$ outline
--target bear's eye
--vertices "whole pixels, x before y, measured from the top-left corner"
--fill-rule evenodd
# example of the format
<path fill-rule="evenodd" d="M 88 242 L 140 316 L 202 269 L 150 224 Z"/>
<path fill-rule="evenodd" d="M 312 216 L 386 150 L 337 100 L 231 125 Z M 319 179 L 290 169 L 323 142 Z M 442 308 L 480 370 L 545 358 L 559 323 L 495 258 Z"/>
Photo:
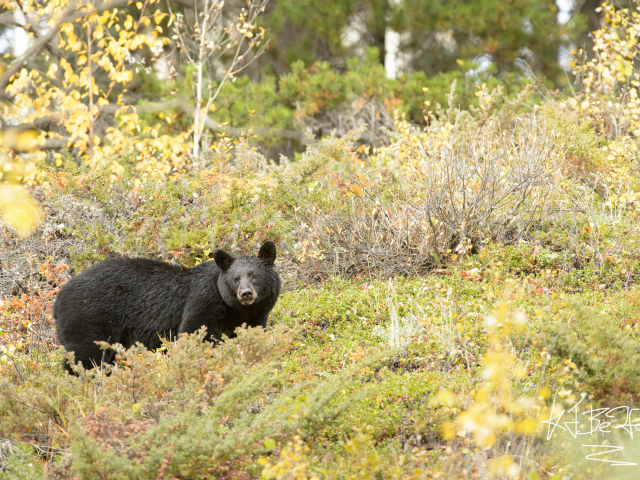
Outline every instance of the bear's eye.
<path fill-rule="evenodd" d="M 237 275 L 234 279 L 235 282 L 238 283 L 240 279 L 239 275 L 238 277 Z"/>
<path fill-rule="evenodd" d="M 251 273 L 250 276 L 253 281 L 254 279 L 255 281 L 256 277 L 255 273 Z"/>

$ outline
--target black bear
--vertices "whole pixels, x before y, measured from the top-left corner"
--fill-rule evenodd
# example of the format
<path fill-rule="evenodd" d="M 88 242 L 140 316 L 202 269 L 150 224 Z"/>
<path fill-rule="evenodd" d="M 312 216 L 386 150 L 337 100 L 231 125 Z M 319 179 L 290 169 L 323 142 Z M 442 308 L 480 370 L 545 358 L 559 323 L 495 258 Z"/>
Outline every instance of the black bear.
<path fill-rule="evenodd" d="M 76 360 L 88 369 L 102 362 L 113 363 L 115 355 L 113 350 L 102 351 L 95 342 L 102 341 L 121 344 L 128 348 L 138 341 L 150 349 L 161 347 L 161 338 L 173 338 L 182 333 L 191 333 L 205 326 L 208 340 L 220 340 L 223 333 L 231 337 L 235 329 L 241 325 L 266 327 L 268 316 L 275 304 L 280 293 L 281 281 L 273 267 L 276 257 L 276 248 L 274 242 L 266 241 L 261 247 L 257 256 L 234 257 L 219 248 L 214 251 L 214 261 L 203 262 L 192 269 L 146 258 L 115 257 L 96 264 L 64 285 L 58 294 L 53 307 L 53 312 L 58 340 L 68 352 L 74 352 Z M 65 359 L 63 366 L 72 374 L 72 369 Z"/>

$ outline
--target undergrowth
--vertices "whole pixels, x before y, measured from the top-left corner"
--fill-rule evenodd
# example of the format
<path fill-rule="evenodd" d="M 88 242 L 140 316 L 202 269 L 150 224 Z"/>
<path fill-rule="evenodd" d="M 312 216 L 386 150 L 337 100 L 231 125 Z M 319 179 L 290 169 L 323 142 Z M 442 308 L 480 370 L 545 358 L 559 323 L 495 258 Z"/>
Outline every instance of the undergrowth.
<path fill-rule="evenodd" d="M 44 207 L 44 221 L 33 236 L 21 242 L 7 227 L 0 234 L 0 478 L 55 479 L 296 478 L 610 478 L 609 465 L 593 462 L 594 444 L 624 447 L 605 454 L 607 460 L 632 463 L 638 442 L 621 436 L 636 426 L 614 415 L 616 432 L 595 429 L 588 415 L 575 422 L 590 435 L 579 444 L 564 423 L 549 435 L 549 419 L 581 403 L 579 414 L 638 404 L 638 253 L 640 249 L 637 164 L 627 136 L 616 136 L 592 119 L 593 112 L 567 108 L 567 103 L 549 101 L 541 107 L 532 104 L 529 90 L 507 97 L 498 89 L 478 88 L 478 107 L 456 109 L 455 86 L 445 107 L 435 108 L 425 128 L 416 128 L 397 116 L 387 145 L 374 149 L 358 144 L 363 130 L 312 141 L 297 159 L 271 163 L 246 143 L 216 143 L 204 168 L 188 171 L 171 181 L 156 182 L 140 177 L 135 165 L 121 158 L 124 170 L 116 182 L 110 169 L 78 167 L 70 157 L 59 167 L 42 165 L 44 182 L 32 191 Z M 202 341 L 203 332 L 166 343 L 157 351 L 117 348 L 117 365 L 67 376 L 59 365 L 64 353 L 56 344 L 50 310 L 57 291 L 69 277 L 106 258 L 119 255 L 143 255 L 192 266 L 211 258 L 216 246 L 238 253 L 251 253 L 267 238 L 278 243 L 277 267 L 285 286 L 266 330 L 247 330 L 215 347 Z M 637 478 L 637 466 L 618 464 L 617 478 Z"/>

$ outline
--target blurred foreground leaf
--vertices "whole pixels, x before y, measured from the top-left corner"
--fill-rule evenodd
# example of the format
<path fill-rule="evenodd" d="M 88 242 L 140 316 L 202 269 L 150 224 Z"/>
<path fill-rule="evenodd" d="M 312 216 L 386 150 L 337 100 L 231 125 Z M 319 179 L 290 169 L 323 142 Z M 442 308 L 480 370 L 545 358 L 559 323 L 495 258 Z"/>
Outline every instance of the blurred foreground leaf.
<path fill-rule="evenodd" d="M 18 131 L 14 129 L 7 129 L 9 130 L 0 131 L 0 146 L 19 152 L 31 152 L 37 145 L 38 132 L 35 130 Z"/>
<path fill-rule="evenodd" d="M 24 187 L 17 185 L 13 185 L 5 183 L 0 185 L 0 218 L 7 224 L 14 228 L 19 236 L 23 238 L 31 234 L 33 230 L 42 218 L 42 214 L 39 206 L 29 195 Z"/>

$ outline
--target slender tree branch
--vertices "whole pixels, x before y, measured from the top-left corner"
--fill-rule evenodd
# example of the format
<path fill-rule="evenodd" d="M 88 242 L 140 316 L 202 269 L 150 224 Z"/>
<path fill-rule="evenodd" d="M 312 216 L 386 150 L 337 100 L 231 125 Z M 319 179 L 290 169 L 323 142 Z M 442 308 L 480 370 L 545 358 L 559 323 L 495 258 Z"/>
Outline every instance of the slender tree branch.
<path fill-rule="evenodd" d="M 37 147 L 41 150 L 58 150 L 68 145 L 71 140 L 73 143 L 73 139 L 66 137 L 61 138 L 55 138 L 47 139 L 44 144 Z"/>
<path fill-rule="evenodd" d="M 26 24 L 20 25 L 22 27 L 32 32 L 36 39 L 40 38 L 40 33 L 36 30 L 33 24 L 38 22 L 31 22 L 27 21 Z M 50 43 L 47 43 L 45 46 L 53 56 L 60 58 L 61 53 L 57 47 Z M 19 7 L 25 20 L 28 20 L 27 13 L 24 9 L 22 3 L 18 2 Z"/>
<path fill-rule="evenodd" d="M 33 122 L 27 123 L 23 123 L 15 125 L 8 125 L 6 124 L 2 126 L 2 130 L 8 130 L 23 131 L 35 129 L 38 130 L 50 123 L 59 122 L 60 120 L 59 115 L 52 115 L 50 116 L 46 116 L 35 119 Z"/>
<path fill-rule="evenodd" d="M 110 114 L 126 109 L 131 112 L 143 113 L 165 111 L 177 107 L 185 99 L 175 98 L 164 102 L 160 102 L 137 106 L 124 106 L 113 104 L 106 105 L 101 108 L 105 113 Z M 37 130 L 41 130 L 47 125 L 51 123 L 61 124 L 65 116 L 72 112 L 69 111 L 51 115 L 40 117 L 31 122 L 14 125 L 4 125 L 2 129 L 21 131 L 29 130 L 33 129 Z"/>
<path fill-rule="evenodd" d="M 21 27 L 25 28 L 25 25 L 17 20 L 13 11 L 10 11 L 0 14 L 0 24 Z"/>
<path fill-rule="evenodd" d="M 11 64 L 0 78 L 0 98 L 7 98 L 6 89 L 12 77 L 22 69 L 27 63 L 32 58 L 39 53 L 58 32 L 60 28 L 63 24 L 73 22 L 89 14 L 98 13 L 128 4 L 131 0 L 112 0 L 104 3 L 91 11 L 92 12 L 76 10 L 81 3 L 79 0 L 73 0 L 62 14 L 57 22 L 43 35 L 36 40 L 30 48 L 21 56 L 15 60 Z"/>

